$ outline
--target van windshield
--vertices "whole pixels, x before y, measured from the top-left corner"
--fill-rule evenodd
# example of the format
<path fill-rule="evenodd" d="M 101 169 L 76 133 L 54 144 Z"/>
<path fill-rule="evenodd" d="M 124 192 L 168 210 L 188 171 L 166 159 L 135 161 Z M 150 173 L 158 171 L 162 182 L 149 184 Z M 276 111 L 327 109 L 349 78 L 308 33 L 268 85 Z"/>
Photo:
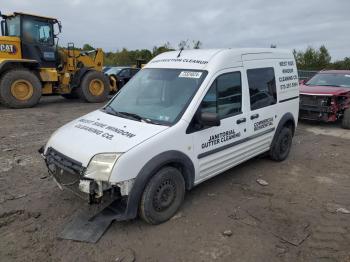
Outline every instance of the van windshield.
<path fill-rule="evenodd" d="M 200 70 L 166 69 L 143 69 L 138 73 L 128 82 L 105 108 L 106 112 L 119 116 L 152 123 L 166 125 L 171 125 L 179 119 L 185 110 L 194 95 L 203 81 L 208 72 Z"/>

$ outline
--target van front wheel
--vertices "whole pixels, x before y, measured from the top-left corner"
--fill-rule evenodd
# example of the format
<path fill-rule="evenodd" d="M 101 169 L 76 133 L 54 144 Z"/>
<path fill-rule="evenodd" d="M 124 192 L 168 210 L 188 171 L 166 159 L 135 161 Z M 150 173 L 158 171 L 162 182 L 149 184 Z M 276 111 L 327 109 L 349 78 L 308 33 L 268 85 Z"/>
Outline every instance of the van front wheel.
<path fill-rule="evenodd" d="M 185 191 L 185 182 L 183 177 L 180 171 L 173 167 L 164 167 L 155 174 L 150 180 L 146 186 L 143 193 L 140 205 L 140 215 L 144 221 L 150 224 L 159 224 L 168 220 L 175 214 L 181 205 L 184 199 Z"/>

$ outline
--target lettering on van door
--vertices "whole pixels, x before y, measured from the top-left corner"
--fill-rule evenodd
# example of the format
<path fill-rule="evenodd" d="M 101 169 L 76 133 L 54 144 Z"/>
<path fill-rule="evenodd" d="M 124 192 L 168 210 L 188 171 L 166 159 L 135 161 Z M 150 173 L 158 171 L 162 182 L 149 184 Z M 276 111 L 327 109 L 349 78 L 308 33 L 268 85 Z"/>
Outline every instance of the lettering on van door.
<path fill-rule="evenodd" d="M 281 75 L 278 79 L 280 84 L 280 90 L 286 90 L 292 88 L 294 88 L 298 86 L 298 76 L 294 69 L 295 62 L 293 61 L 280 61 L 278 65 L 282 68 Z"/>
<path fill-rule="evenodd" d="M 265 119 L 254 123 L 254 131 L 257 131 L 265 128 L 271 126 L 273 126 L 273 117 L 271 117 L 266 119 Z"/>
<path fill-rule="evenodd" d="M 201 148 L 204 149 L 212 147 L 216 145 L 224 143 L 229 141 L 233 139 L 241 136 L 241 133 L 239 132 L 235 132 L 235 130 L 233 129 L 211 135 L 210 136 L 207 141 L 202 143 Z"/>

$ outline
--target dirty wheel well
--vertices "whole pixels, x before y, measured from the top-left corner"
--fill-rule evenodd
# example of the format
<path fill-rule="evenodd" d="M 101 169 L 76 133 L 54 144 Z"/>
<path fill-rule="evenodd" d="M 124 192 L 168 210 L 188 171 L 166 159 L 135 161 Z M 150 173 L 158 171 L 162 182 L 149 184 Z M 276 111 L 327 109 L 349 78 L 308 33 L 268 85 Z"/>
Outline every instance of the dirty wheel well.
<path fill-rule="evenodd" d="M 295 124 L 293 120 L 291 119 L 289 119 L 289 121 L 288 119 L 284 125 L 286 127 L 291 129 L 292 131 L 293 136 L 294 136 L 295 130 Z"/>
<path fill-rule="evenodd" d="M 161 169 L 167 166 L 173 167 L 179 170 L 181 173 L 185 181 L 186 190 L 192 189 L 193 183 L 190 172 L 191 172 L 183 163 L 174 161 L 175 162 L 170 162 L 165 164 L 161 167 L 158 169 Z"/>

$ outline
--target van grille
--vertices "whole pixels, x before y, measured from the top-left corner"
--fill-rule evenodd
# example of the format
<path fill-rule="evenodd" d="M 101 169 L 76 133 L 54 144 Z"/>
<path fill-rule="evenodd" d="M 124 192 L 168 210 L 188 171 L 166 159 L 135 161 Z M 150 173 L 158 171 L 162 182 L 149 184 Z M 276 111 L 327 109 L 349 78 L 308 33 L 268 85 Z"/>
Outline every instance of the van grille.
<path fill-rule="evenodd" d="M 47 150 L 46 156 L 45 154 L 46 160 L 48 165 L 53 164 L 62 169 L 72 174 L 82 174 L 84 170 L 84 168 L 81 163 L 68 157 L 61 153 L 51 147 Z"/>

